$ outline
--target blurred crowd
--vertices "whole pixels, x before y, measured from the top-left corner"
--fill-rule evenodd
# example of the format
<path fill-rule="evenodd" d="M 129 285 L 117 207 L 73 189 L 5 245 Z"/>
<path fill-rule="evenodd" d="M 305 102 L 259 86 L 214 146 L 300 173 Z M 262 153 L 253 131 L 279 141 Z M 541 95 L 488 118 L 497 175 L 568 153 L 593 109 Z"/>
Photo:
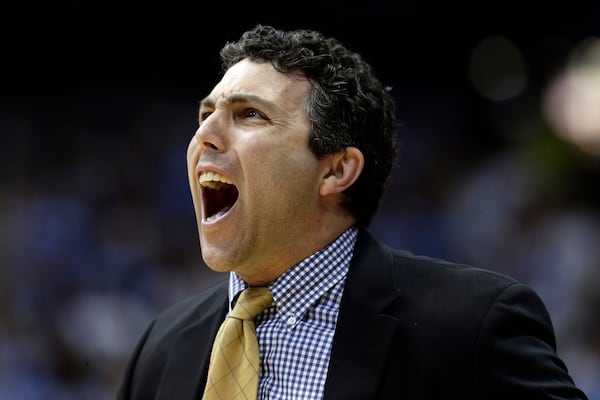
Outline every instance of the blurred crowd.
<path fill-rule="evenodd" d="M 184 160 L 187 144 L 195 130 L 197 101 L 202 94 L 177 96 L 167 91 L 97 87 L 85 90 L 32 97 L 13 97 L 0 108 L 0 394 L 1 399 L 104 400 L 114 398 L 125 364 L 139 335 L 155 313 L 223 277 L 210 271 L 202 262 Z M 558 350 L 575 380 L 592 400 L 600 400 L 600 209 L 599 196 L 600 156 L 589 155 L 556 135 L 526 95 L 502 102 L 485 102 L 482 111 L 488 124 L 471 124 L 456 107 L 456 100 L 405 90 L 399 112 L 403 125 L 399 134 L 401 152 L 393 180 L 370 230 L 385 243 L 418 253 L 481 266 L 509 274 L 532 286 L 546 303 L 556 328 Z M 500 122 L 514 134 L 497 133 Z"/>

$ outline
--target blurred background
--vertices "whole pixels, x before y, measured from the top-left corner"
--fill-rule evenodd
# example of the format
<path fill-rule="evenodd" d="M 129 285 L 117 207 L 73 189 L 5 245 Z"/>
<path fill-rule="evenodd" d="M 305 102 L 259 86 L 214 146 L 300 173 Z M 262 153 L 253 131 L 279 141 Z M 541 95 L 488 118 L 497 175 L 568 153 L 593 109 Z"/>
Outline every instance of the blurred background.
<path fill-rule="evenodd" d="M 1 399 L 105 400 L 114 398 L 126 362 L 139 335 L 155 313 L 223 277 L 208 270 L 201 259 L 185 164 L 186 145 L 196 129 L 197 105 L 219 78 L 218 49 L 258 22 L 282 28 L 313 28 L 338 38 L 370 61 L 398 100 L 400 158 L 394 170 L 394 180 L 370 229 L 385 243 L 422 254 L 463 262 L 510 274 L 532 286 L 546 302 L 556 328 L 558 349 L 577 384 L 594 400 L 600 397 L 600 4 L 570 2 L 557 5 L 505 1 L 470 7 L 424 1 L 392 4 L 371 2 L 365 5 L 261 2 L 237 5 L 147 4 L 71 1 L 2 9 L 0 96 L 0 394 Z"/>

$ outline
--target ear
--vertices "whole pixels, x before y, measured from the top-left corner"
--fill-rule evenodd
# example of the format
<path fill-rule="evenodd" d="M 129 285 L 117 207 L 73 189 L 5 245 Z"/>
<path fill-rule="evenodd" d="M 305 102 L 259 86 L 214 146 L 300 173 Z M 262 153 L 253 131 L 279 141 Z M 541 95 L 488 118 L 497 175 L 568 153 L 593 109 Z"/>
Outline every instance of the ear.
<path fill-rule="evenodd" d="M 342 192 L 352 185 L 360 175 L 364 166 L 364 158 L 362 152 L 358 149 L 354 147 L 346 147 L 343 151 L 327 156 L 324 160 L 324 166 L 323 176 L 319 192 L 323 196 Z"/>

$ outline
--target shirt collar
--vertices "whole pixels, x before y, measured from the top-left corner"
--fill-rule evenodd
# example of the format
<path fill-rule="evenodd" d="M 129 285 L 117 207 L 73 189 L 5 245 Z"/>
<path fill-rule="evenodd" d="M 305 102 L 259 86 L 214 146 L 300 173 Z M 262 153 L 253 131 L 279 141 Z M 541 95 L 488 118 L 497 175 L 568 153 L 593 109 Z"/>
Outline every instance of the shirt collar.
<path fill-rule="evenodd" d="M 289 269 L 272 283 L 269 287 L 272 293 L 279 316 L 286 319 L 293 318 L 298 322 L 305 316 L 310 306 L 316 303 L 325 293 L 346 276 L 349 266 L 357 234 L 357 228 L 351 227 L 340 235 L 331 243 L 322 249 L 314 253 Z M 230 311 L 239 293 L 249 286 L 233 271 L 230 275 L 229 293 Z"/>

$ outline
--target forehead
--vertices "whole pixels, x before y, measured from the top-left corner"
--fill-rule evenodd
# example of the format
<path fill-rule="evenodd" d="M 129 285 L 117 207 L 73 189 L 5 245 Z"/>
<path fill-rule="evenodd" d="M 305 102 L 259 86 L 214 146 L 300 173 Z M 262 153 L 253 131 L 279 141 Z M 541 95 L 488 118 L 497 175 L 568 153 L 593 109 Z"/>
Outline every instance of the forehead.
<path fill-rule="evenodd" d="M 260 97 L 266 101 L 270 101 L 290 110 L 303 106 L 307 101 L 311 85 L 308 80 L 294 74 L 285 74 L 278 71 L 268 62 L 255 62 L 245 59 L 232 66 L 225 74 L 221 80 L 212 90 L 209 97 L 216 102 L 230 97 L 237 94 L 246 94 Z"/>

